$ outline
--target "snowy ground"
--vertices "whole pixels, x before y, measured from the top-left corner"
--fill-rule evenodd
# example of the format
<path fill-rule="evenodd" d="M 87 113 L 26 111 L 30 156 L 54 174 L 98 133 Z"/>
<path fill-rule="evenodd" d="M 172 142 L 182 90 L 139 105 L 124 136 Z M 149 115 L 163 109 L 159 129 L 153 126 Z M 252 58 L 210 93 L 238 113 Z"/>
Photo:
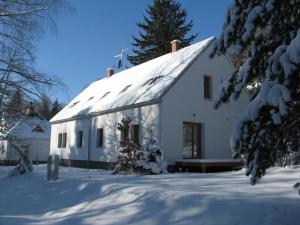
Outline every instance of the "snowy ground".
<path fill-rule="evenodd" d="M 299 224 L 300 202 L 300 197 L 292 187 L 295 182 L 300 180 L 300 167 L 296 169 L 286 169 L 274 168 L 270 170 L 268 175 L 256 186 L 250 186 L 248 178 L 243 175 L 241 171 L 235 172 L 208 174 L 171 174 L 152 176 L 122 176 L 110 175 L 108 171 L 67 168 L 60 167 L 60 179 L 54 182 L 46 182 L 46 166 L 36 166 L 34 174 L 11 178 L 5 177 L 8 167 L 0 167 L 0 225 L 45 224 L 73 225 L 82 224 L 136 224 L 143 225 L 152 224 L 156 225 L 177 224 L 226 225 L 286 225 Z"/>

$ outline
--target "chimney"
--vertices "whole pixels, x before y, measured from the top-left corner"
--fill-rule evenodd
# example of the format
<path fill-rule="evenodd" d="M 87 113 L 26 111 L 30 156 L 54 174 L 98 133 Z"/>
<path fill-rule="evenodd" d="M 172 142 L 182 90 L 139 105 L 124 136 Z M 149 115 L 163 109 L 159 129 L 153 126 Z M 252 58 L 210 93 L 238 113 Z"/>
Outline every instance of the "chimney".
<path fill-rule="evenodd" d="M 178 51 L 180 48 L 180 40 L 176 40 L 178 39 L 174 40 L 171 42 L 172 53 Z"/>
<path fill-rule="evenodd" d="M 107 77 L 111 77 L 114 73 L 114 70 L 112 68 L 108 68 L 107 71 Z"/>
<path fill-rule="evenodd" d="M 26 115 L 29 116 L 34 116 L 35 114 L 33 104 L 31 101 L 28 106 L 26 108 Z"/>

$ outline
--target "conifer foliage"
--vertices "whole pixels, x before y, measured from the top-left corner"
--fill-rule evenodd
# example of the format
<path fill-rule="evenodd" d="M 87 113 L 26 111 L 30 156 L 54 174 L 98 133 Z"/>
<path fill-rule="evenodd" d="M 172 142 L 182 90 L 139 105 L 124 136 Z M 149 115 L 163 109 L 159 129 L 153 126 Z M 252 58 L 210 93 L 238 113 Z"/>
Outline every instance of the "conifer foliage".
<path fill-rule="evenodd" d="M 156 139 L 149 139 L 143 147 L 135 143 L 128 135 L 130 130 L 131 118 L 123 118 L 121 122 L 122 123 L 118 123 L 117 129 L 123 134 L 121 139 L 120 144 L 121 149 L 120 149 L 118 157 L 118 161 L 113 171 L 113 175 L 121 172 L 123 173 L 127 173 L 150 174 L 158 174 L 167 172 L 167 162 L 163 158 L 162 152 Z"/>
<path fill-rule="evenodd" d="M 134 143 L 127 135 L 123 135 L 123 136 L 120 142 L 121 149 L 119 152 L 118 158 L 118 162 L 114 169 L 113 174 L 119 173 L 121 171 L 129 173 L 136 173 L 138 169 L 137 161 L 139 160 L 141 156 L 141 152 L 139 147 L 138 144 Z M 120 124 L 119 122 L 117 128 L 122 134 L 128 134 L 130 126 L 131 120 L 132 119 L 127 118 L 123 118 Z"/>
<path fill-rule="evenodd" d="M 222 34 L 216 45 L 213 55 L 228 53 L 244 56 L 238 63 L 236 71 L 225 79 L 220 89 L 220 96 L 215 102 L 216 108 L 223 102 L 237 99 L 246 88 L 252 88 L 251 101 L 245 113 L 240 119 L 235 128 L 231 138 L 231 146 L 236 156 L 245 158 L 248 168 L 246 175 L 251 175 L 251 183 L 255 184 L 258 178 L 264 175 L 267 168 L 274 165 L 277 161 L 299 152 L 300 140 L 300 61 L 300 0 L 234 0 L 228 11 Z"/>
<path fill-rule="evenodd" d="M 176 39 L 180 40 L 183 47 L 187 46 L 193 41 L 197 34 L 193 34 L 187 37 L 186 38 L 187 33 L 191 30 L 193 25 L 193 21 L 186 22 L 187 14 L 186 10 L 181 9 L 181 4 L 172 0 L 154 0 L 153 4 L 148 6 L 146 10 L 147 16 L 144 16 L 144 22 L 136 23 L 140 30 L 139 33 L 139 37 L 133 37 L 134 41 L 133 46 L 134 47 L 133 51 L 134 55 L 128 56 L 128 60 L 134 65 L 137 65 L 170 52 L 170 42 Z"/>

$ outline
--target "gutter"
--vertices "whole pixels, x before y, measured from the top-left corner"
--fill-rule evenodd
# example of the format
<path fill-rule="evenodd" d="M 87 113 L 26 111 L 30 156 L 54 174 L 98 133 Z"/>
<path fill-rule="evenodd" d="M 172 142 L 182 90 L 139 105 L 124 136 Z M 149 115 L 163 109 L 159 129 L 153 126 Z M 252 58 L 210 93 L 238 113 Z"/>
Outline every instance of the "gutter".
<path fill-rule="evenodd" d="M 146 106 L 150 105 L 157 104 L 161 103 L 163 101 L 159 98 L 157 99 L 156 99 L 140 103 L 139 103 L 128 105 L 123 106 L 97 112 L 94 112 L 90 113 L 87 115 L 82 114 L 77 116 L 59 120 L 54 121 L 50 121 L 51 124 L 55 124 L 65 122 L 77 120 L 87 118 L 91 118 L 97 116 L 111 113 L 125 110 L 134 108 Z"/>

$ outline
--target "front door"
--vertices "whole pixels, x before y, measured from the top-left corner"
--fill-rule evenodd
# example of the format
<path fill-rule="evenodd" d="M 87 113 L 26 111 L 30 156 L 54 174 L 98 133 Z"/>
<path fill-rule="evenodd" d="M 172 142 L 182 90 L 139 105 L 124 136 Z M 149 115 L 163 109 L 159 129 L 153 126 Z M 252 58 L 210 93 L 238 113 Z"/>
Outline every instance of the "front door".
<path fill-rule="evenodd" d="M 184 122 L 183 125 L 183 158 L 186 159 L 197 159 L 201 158 L 201 147 L 202 143 L 201 138 L 202 140 L 201 129 L 201 124 L 197 123 Z"/>

